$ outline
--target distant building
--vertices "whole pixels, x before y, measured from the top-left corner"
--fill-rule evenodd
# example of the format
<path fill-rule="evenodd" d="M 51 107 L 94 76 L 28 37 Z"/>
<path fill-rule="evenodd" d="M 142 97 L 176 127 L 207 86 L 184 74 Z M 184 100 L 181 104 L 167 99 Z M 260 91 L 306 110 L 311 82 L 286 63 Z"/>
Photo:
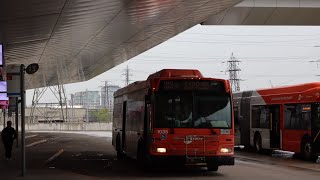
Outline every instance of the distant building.
<path fill-rule="evenodd" d="M 114 102 L 113 96 L 114 92 L 116 92 L 119 88 L 120 90 L 120 87 L 115 85 L 106 85 L 108 86 L 103 86 L 101 89 L 101 104 L 102 108 L 106 108 L 112 111 Z"/>
<path fill-rule="evenodd" d="M 71 95 L 71 98 L 70 105 L 73 106 L 87 107 L 92 108 L 99 108 L 100 106 L 100 96 L 99 91 L 81 91 L 83 92 L 78 92 L 74 94 Z"/>

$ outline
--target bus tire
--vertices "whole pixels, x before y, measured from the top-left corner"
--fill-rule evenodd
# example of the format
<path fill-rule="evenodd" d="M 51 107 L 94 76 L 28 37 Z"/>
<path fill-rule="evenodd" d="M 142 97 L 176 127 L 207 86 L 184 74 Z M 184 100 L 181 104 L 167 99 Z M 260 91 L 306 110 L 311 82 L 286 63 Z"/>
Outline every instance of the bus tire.
<path fill-rule="evenodd" d="M 306 137 L 302 139 L 301 144 L 301 150 L 302 156 L 304 160 L 312 160 L 314 155 L 313 156 L 312 149 L 312 142 L 310 138 Z"/>
<path fill-rule="evenodd" d="M 260 133 L 256 132 L 254 138 L 254 148 L 256 152 L 261 153 L 263 151 L 262 146 L 262 141 Z"/>
<path fill-rule="evenodd" d="M 118 133 L 116 140 L 116 145 L 117 159 L 119 160 L 124 158 L 124 154 L 121 149 L 120 135 Z"/>
<path fill-rule="evenodd" d="M 143 157 L 143 149 L 142 144 L 139 140 L 137 152 L 137 160 L 140 165 L 143 165 L 143 160 L 144 162 Z"/>
<path fill-rule="evenodd" d="M 211 162 L 213 163 L 208 162 L 207 165 L 207 170 L 210 171 L 214 171 L 214 172 L 218 171 L 219 167 L 217 164 L 218 163 Z"/>
<path fill-rule="evenodd" d="M 208 166 L 207 169 L 209 171 L 214 171 L 214 172 L 218 171 L 219 167 L 220 166 L 215 165 L 213 166 Z"/>

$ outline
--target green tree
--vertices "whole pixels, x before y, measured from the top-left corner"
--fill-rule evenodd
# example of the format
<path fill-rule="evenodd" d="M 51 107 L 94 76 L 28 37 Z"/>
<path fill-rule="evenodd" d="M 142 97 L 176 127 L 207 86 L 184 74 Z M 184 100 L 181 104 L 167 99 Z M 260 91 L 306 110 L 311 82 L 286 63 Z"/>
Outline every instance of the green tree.
<path fill-rule="evenodd" d="M 105 109 L 102 109 L 98 111 L 91 112 L 91 116 L 95 119 L 100 122 L 109 122 L 113 121 L 111 119 L 111 115 L 108 109 L 104 108 Z"/>

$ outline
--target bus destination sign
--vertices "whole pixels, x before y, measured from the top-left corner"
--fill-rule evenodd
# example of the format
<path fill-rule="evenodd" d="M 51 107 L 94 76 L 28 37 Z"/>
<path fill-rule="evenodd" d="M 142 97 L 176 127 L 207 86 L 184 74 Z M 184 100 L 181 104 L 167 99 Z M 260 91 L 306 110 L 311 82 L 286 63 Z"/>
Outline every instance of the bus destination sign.
<path fill-rule="evenodd" d="M 170 80 L 166 81 L 161 81 L 159 89 L 160 90 L 168 91 L 169 90 L 223 90 L 224 88 L 224 84 L 221 82 L 216 81 L 200 80 Z"/>

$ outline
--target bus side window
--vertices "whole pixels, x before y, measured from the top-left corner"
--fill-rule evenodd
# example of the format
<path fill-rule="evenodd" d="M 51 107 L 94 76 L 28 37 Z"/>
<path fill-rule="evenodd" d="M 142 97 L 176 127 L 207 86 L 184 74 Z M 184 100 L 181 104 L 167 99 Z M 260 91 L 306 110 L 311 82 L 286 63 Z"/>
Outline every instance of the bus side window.
<path fill-rule="evenodd" d="M 309 104 L 292 104 L 290 105 L 285 105 L 285 128 L 288 129 L 293 129 L 306 130 L 311 129 L 311 105 Z"/>
<path fill-rule="evenodd" d="M 315 124 L 316 127 L 319 128 L 320 128 L 320 106 L 318 106 L 317 109 L 317 118 Z"/>
<path fill-rule="evenodd" d="M 270 128 L 270 111 L 268 106 L 252 106 L 252 128 Z"/>
<path fill-rule="evenodd" d="M 320 129 L 320 104 L 318 103 L 316 103 L 312 105 L 312 117 L 313 125 L 314 127 L 312 128 Z"/>

